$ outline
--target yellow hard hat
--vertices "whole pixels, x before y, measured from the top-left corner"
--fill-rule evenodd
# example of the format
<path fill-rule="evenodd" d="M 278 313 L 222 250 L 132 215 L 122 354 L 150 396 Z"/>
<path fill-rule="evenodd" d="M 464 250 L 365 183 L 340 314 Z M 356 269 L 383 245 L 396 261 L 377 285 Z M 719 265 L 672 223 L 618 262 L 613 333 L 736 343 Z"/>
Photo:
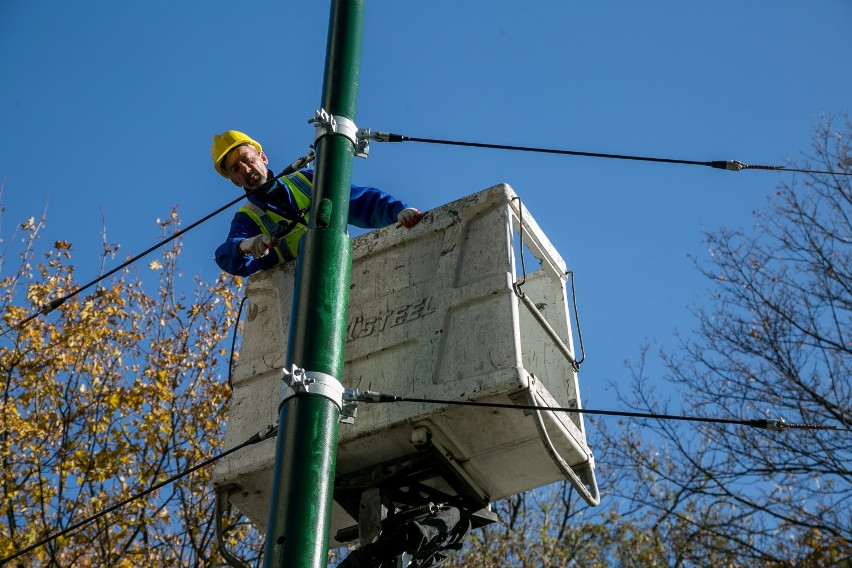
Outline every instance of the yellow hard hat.
<path fill-rule="evenodd" d="M 233 130 L 229 130 L 217 135 L 213 135 L 213 143 L 211 149 L 211 155 L 216 171 L 222 176 L 230 179 L 230 176 L 226 173 L 222 167 L 222 162 L 229 152 L 238 146 L 245 144 L 253 145 L 259 152 L 263 152 L 260 144 L 245 134 L 241 132 Z"/>

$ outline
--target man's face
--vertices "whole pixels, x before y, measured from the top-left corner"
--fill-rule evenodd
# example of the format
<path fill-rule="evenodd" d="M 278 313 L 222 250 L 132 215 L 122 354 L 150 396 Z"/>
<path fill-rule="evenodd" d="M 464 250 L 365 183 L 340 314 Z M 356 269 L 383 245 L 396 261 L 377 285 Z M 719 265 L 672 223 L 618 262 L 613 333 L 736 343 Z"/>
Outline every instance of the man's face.
<path fill-rule="evenodd" d="M 227 172 L 234 184 L 249 190 L 256 188 L 267 181 L 268 173 L 266 166 L 268 160 L 264 153 L 260 152 L 254 147 L 250 145 L 242 145 L 229 152 L 222 164 L 223 169 Z"/>

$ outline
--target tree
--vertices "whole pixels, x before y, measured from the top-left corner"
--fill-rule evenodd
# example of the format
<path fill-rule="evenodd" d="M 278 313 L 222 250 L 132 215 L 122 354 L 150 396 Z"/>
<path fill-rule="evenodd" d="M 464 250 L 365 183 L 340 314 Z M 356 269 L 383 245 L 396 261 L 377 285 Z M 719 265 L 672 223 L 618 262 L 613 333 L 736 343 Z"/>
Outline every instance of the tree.
<path fill-rule="evenodd" d="M 661 351 L 667 381 L 675 387 L 683 414 L 738 419 L 765 418 L 844 428 L 852 427 L 852 188 L 849 175 L 805 174 L 780 185 L 766 212 L 756 213 L 754 232 L 723 230 L 705 235 L 710 259 L 698 266 L 714 288 L 712 306 L 696 308 L 697 332 L 672 349 Z M 780 566 L 827 566 L 852 557 L 852 440 L 849 431 L 803 430 L 778 431 L 711 426 L 698 427 L 659 422 L 648 427 L 606 433 L 608 465 L 632 472 L 631 483 L 622 485 L 621 495 L 655 516 L 660 527 L 670 522 L 690 529 L 696 539 L 707 539 L 707 548 L 736 552 L 742 560 Z M 813 154 L 801 169 L 852 172 L 852 124 L 847 116 L 824 120 L 815 131 Z M 667 404 L 658 397 L 641 361 L 635 368 L 631 393 L 623 398 L 632 408 L 653 412 L 669 412 Z M 700 556 L 686 559 L 701 564 Z"/>
<path fill-rule="evenodd" d="M 45 218 L 28 220 L 19 227 L 24 244 L 17 267 L 7 272 L 15 257 L 3 250 L 0 307 L 5 328 L 11 328 L 0 345 L 0 559 L 215 455 L 219 449 L 230 388 L 222 376 L 227 374 L 228 337 L 238 316 L 232 278 L 222 275 L 211 283 L 197 279 L 186 294 L 177 262 L 182 247 L 179 240 L 172 241 L 146 269 L 126 269 L 87 294 L 73 296 L 53 313 L 16 328 L 16 324 L 47 302 L 78 289 L 71 260 L 72 245 L 62 240 L 40 256 L 36 251 Z M 26 566 L 211 566 L 220 563 L 215 542 L 212 486 L 208 467 L 34 550 L 17 561 Z M 256 555 L 258 536 L 233 514 L 224 519 L 229 543 Z M 165 237 L 180 226 L 176 209 L 159 225 Z M 146 294 L 143 283 L 149 270 L 156 274 L 157 294 Z M 118 247 L 103 239 L 102 264 L 117 254 Z"/>
<path fill-rule="evenodd" d="M 702 566 L 735 566 L 738 555 L 727 550 L 707 550 L 706 543 L 691 538 L 690 531 L 679 527 L 657 525 L 658 519 L 649 511 L 641 512 L 629 507 L 621 512 L 623 501 L 610 498 L 597 509 L 586 508 L 573 492 L 569 483 L 563 482 L 512 497 L 495 504 L 494 509 L 499 518 L 499 522 L 474 532 L 469 536 L 462 552 L 447 564 L 452 568 L 502 568 L 507 566 L 548 568 L 561 567 L 605 568 L 612 566 L 643 568 L 657 566 L 679 565 L 679 559 L 702 554 Z M 615 480 L 617 476 L 603 468 L 602 477 Z"/>
<path fill-rule="evenodd" d="M 815 430 L 773 431 L 738 427 L 621 420 L 616 424 L 591 417 L 599 477 L 606 496 L 598 509 L 581 508 L 565 482 L 523 494 L 494 504 L 500 522 L 471 533 L 463 551 L 450 564 L 460 568 L 579 566 L 841 566 L 852 557 L 852 447 L 849 431 Z M 848 175 L 806 174 L 780 186 L 765 212 L 757 213 L 754 232 L 724 230 L 706 234 L 710 260 L 696 264 L 714 289 L 710 303 L 695 309 L 697 331 L 660 355 L 665 378 L 675 389 L 677 405 L 657 394 L 661 381 L 647 371 L 648 347 L 642 349 L 629 392 L 619 394 L 631 411 L 741 419 L 784 418 L 789 422 L 850 427 L 852 318 L 852 192 Z M 813 155 L 801 168 L 849 173 L 852 167 L 849 150 L 852 128 L 848 116 L 822 122 L 815 131 Z"/>

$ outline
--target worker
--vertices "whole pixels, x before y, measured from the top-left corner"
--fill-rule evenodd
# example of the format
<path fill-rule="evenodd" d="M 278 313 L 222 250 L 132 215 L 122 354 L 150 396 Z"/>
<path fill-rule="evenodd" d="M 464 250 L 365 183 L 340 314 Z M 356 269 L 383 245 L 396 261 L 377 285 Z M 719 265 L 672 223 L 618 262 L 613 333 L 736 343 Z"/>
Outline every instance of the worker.
<path fill-rule="evenodd" d="M 227 239 L 216 249 L 215 260 L 221 269 L 233 275 L 246 276 L 293 260 L 297 257 L 299 239 L 307 230 L 314 172 L 310 169 L 304 169 L 277 179 L 269 190 L 262 190 L 248 196 L 247 200 L 234 216 Z M 214 136 L 211 151 L 213 163 L 217 172 L 248 192 L 276 177 L 267 167 L 268 159 L 259 143 L 242 132 L 231 130 Z M 422 217 L 420 211 L 376 188 L 351 185 L 348 223 L 363 228 L 380 228 L 396 222 L 407 228 L 414 227 Z"/>

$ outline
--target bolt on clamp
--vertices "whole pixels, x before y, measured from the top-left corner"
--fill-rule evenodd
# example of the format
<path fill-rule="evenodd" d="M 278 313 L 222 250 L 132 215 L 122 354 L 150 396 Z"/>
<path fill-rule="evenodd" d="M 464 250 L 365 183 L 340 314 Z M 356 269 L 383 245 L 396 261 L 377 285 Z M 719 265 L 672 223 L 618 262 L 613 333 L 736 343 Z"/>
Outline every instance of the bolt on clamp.
<path fill-rule="evenodd" d="M 346 117 L 338 115 L 332 115 L 324 109 L 320 109 L 315 112 L 314 118 L 308 120 L 308 124 L 313 123 L 315 127 L 315 142 L 324 136 L 334 134 L 339 134 L 344 136 L 352 142 L 355 148 L 355 156 L 363 158 L 366 158 L 369 152 L 368 141 L 358 136 L 359 130 L 353 121 Z"/>

